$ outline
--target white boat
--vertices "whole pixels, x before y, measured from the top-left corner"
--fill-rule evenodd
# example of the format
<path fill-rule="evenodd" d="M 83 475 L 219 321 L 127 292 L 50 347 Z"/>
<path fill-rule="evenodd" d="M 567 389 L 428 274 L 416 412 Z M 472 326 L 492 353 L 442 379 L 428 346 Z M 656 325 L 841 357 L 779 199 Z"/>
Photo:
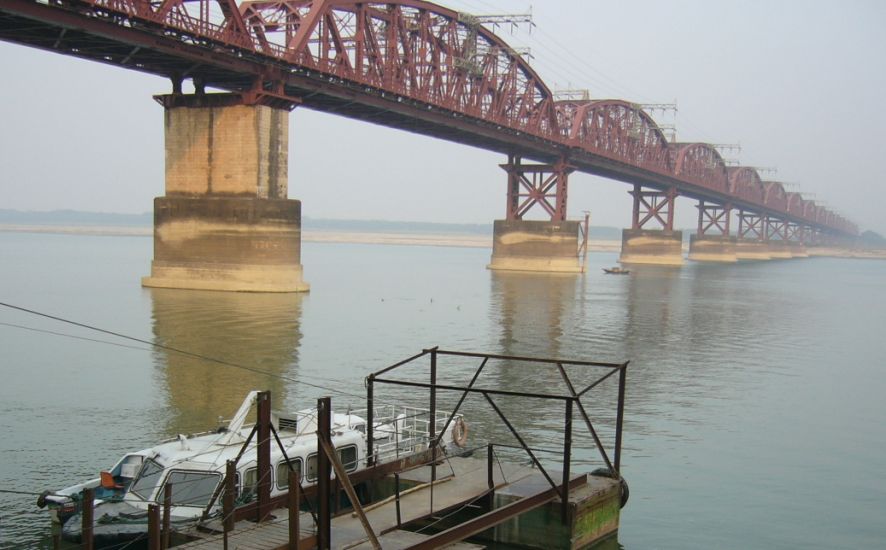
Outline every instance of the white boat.
<path fill-rule="evenodd" d="M 172 501 L 170 517 L 174 527 L 181 527 L 206 517 L 214 517 L 221 513 L 220 499 L 215 499 L 223 482 L 227 461 L 240 457 L 236 465 L 236 500 L 240 505 L 256 498 L 258 479 L 256 436 L 243 449 L 254 427 L 244 423 L 259 393 L 251 391 L 228 425 L 213 432 L 178 437 L 149 448 L 126 454 L 110 469 L 101 473 L 100 477 L 58 491 L 44 493 L 37 502 L 41 507 L 48 506 L 55 521 L 62 523 L 62 537 L 69 541 L 80 542 L 82 518 L 79 504 L 84 489 L 93 488 L 95 492 L 93 532 L 96 544 L 112 544 L 144 535 L 147 530 L 148 505 L 162 503 L 166 484 L 172 484 Z M 289 463 L 299 474 L 303 486 L 315 485 L 317 470 L 317 409 L 307 409 L 291 414 L 272 414 L 272 422 L 289 462 L 276 444 L 271 444 L 271 497 L 288 492 Z M 429 409 L 387 406 L 374 408 L 373 439 L 375 463 L 383 463 L 429 449 Z M 366 418 L 355 411 L 331 414 L 332 441 L 340 461 L 348 473 L 367 468 Z M 457 415 L 448 425 L 440 443 L 443 448 L 465 447 L 467 429 L 462 415 Z M 447 423 L 448 413 L 436 412 L 435 433 L 439 433 Z"/>

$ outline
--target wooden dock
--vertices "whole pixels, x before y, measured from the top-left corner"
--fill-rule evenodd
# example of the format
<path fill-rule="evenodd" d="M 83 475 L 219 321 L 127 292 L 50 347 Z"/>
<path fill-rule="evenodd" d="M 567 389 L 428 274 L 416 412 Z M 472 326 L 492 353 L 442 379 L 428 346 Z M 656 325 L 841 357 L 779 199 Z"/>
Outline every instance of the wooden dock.
<path fill-rule="evenodd" d="M 433 522 L 437 519 L 475 505 L 489 495 L 487 461 L 482 459 L 457 457 L 449 459 L 437 466 L 437 481 L 430 485 L 431 469 L 427 466 L 400 474 L 401 483 L 419 484 L 410 492 L 404 491 L 399 500 L 400 521 L 398 525 L 397 501 L 391 498 L 364 506 L 366 517 L 381 546 L 386 549 L 401 549 L 410 548 L 428 540 L 432 535 L 405 530 L 400 527 L 422 520 Z M 247 550 L 281 550 L 289 548 L 289 531 L 288 510 L 280 509 L 271 513 L 275 518 L 260 524 L 247 521 L 238 522 L 228 536 L 228 548 Z M 493 482 L 496 493 L 509 495 L 513 501 L 534 497 L 539 507 L 558 497 L 545 494 L 552 489 L 537 469 L 515 464 L 500 464 L 493 469 Z M 331 548 L 345 550 L 365 550 L 373 547 L 356 513 L 347 513 L 331 519 Z M 176 548 L 224 549 L 224 536 L 219 533 L 221 527 L 217 523 L 214 534 L 192 530 L 187 535 L 200 538 Z M 300 547 L 311 548 L 314 543 L 314 527 L 311 515 L 303 512 L 300 516 L 301 535 Z M 473 544 L 457 543 L 449 548 L 482 548 Z M 584 476 L 576 476 L 575 480 L 581 485 Z M 504 513 L 502 521 L 512 518 Z M 489 529 L 485 522 L 482 529 Z"/>

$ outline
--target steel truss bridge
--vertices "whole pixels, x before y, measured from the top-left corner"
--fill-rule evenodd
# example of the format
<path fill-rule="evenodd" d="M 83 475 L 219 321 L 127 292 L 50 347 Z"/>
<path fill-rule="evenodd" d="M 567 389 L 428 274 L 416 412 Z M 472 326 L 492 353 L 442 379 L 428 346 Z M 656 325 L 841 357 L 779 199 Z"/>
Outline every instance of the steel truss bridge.
<path fill-rule="evenodd" d="M 728 166 L 713 144 L 669 142 L 660 126 L 636 104 L 620 100 L 555 100 L 552 92 L 522 56 L 471 16 L 420 0 L 389 0 L 385 2 L 338 0 L 237 1 L 233 0 L 1 0 L 0 5 L 0 39 L 170 78 L 174 93 L 180 93 L 182 81 L 190 78 L 199 94 L 208 87 L 239 93 L 246 102 L 290 109 L 298 105 L 499 152 L 509 155 L 509 217 L 520 217 L 530 206 L 541 205 L 554 219 L 565 219 L 566 195 L 565 174 L 576 170 L 634 184 L 635 226 L 639 226 L 638 203 L 646 208 L 646 218 L 673 225 L 673 200 L 678 194 L 701 201 L 699 227 L 705 214 L 708 226 L 722 224 L 723 212 L 735 209 L 744 217 L 772 219 L 781 236 L 788 239 L 791 227 L 840 238 L 858 235 L 854 223 L 776 182 L 765 182 L 753 167 Z M 542 164 L 524 166 L 523 157 Z"/>

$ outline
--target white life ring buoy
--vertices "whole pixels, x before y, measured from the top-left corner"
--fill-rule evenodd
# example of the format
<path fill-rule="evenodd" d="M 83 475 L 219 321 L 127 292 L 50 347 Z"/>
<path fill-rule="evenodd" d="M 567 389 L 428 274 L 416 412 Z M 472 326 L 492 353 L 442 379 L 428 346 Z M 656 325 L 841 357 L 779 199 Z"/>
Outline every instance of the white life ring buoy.
<path fill-rule="evenodd" d="M 458 417 L 454 423 L 452 431 L 452 441 L 459 447 L 463 448 L 467 445 L 468 428 L 467 424 L 462 417 Z"/>

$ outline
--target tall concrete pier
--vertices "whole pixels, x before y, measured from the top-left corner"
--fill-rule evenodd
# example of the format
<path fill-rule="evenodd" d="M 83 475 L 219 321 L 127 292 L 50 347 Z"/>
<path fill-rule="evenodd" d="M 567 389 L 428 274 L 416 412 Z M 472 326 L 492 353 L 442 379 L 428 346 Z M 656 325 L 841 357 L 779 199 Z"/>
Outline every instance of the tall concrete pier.
<path fill-rule="evenodd" d="M 247 104 L 238 94 L 208 94 L 186 95 L 176 94 L 156 97 L 165 108 L 165 197 L 156 197 L 154 207 L 154 255 L 150 276 L 143 278 L 142 285 L 152 287 L 264 292 L 305 292 L 310 287 L 303 281 L 300 259 L 301 229 L 301 206 L 299 201 L 287 198 L 289 108 L 278 108 L 257 103 Z"/>

